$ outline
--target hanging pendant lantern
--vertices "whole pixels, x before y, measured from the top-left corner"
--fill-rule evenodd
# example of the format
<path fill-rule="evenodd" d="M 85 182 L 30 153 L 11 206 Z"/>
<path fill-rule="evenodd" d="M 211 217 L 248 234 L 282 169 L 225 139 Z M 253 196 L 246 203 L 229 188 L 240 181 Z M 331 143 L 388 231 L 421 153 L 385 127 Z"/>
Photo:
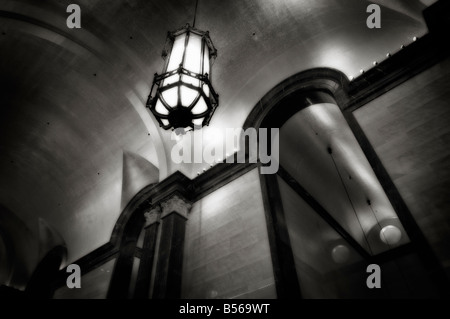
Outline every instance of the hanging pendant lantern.
<path fill-rule="evenodd" d="M 165 47 L 162 56 L 165 62 L 162 74 L 155 74 L 150 94 L 147 102 L 147 106 L 155 116 L 161 127 L 165 129 L 175 129 L 177 134 L 184 134 L 187 128 L 197 129 L 209 124 L 210 119 L 218 105 L 218 95 L 214 90 L 211 84 L 210 78 L 212 62 L 217 57 L 217 52 L 213 45 L 208 32 L 199 30 L 186 23 L 186 26 L 168 34 Z"/>

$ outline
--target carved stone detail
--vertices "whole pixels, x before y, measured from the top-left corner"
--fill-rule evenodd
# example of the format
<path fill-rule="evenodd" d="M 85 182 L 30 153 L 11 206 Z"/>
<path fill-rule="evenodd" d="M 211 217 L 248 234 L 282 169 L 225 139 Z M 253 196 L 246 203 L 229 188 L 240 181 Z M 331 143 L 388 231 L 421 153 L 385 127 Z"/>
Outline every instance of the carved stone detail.
<path fill-rule="evenodd" d="M 159 205 L 152 207 L 150 210 L 144 213 L 145 221 L 146 219 L 145 226 L 143 227 L 147 227 L 157 222 L 160 222 L 161 214 L 161 207 Z"/>
<path fill-rule="evenodd" d="M 187 219 L 188 219 L 188 214 L 192 206 L 192 204 L 183 198 L 177 195 L 173 195 L 173 196 L 166 200 L 162 202 L 161 201 L 162 213 L 161 219 L 172 213 L 177 213 Z"/>

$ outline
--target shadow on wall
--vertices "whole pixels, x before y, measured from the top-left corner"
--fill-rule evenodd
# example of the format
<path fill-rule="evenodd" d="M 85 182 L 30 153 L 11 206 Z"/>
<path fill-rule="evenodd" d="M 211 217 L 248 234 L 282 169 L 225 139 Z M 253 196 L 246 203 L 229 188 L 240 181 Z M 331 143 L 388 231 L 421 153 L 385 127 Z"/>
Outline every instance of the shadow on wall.
<path fill-rule="evenodd" d="M 39 217 L 38 222 L 39 238 L 31 231 L 19 217 L 4 206 L 0 205 L 0 286 L 1 288 L 0 295 L 10 296 L 19 295 L 21 291 L 26 291 L 28 296 L 39 295 L 39 298 L 51 297 L 51 287 L 47 287 L 45 281 L 50 282 L 48 277 L 56 274 L 66 261 L 67 251 L 65 243 L 61 235 L 50 225 L 44 220 Z"/>
<path fill-rule="evenodd" d="M 0 204 L 0 284 L 12 287 L 23 291 L 32 272 L 38 261 L 39 241 L 29 228 L 25 224 L 25 223 L 7 208 Z"/>

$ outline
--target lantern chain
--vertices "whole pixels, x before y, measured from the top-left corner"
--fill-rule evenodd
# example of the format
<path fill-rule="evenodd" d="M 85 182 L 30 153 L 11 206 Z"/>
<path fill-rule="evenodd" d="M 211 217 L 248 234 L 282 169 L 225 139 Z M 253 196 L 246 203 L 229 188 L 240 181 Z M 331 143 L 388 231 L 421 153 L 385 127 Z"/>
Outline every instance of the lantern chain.
<path fill-rule="evenodd" d="M 194 14 L 193 24 L 193 28 L 195 27 L 196 19 L 198 4 L 199 0 L 196 0 L 196 2 Z"/>

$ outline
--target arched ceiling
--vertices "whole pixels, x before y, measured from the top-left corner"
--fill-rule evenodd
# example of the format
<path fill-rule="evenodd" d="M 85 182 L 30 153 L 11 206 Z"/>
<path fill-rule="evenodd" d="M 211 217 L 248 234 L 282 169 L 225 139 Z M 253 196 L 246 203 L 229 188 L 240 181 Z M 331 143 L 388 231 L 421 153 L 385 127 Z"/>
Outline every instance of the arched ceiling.
<path fill-rule="evenodd" d="M 163 64 L 160 56 L 167 32 L 192 21 L 195 0 L 126 0 L 118 1 L 96 0 L 60 1 L 3 0 L 0 5 L 0 202 L 16 214 L 37 234 L 37 219 L 42 217 L 63 235 L 68 247 L 70 261 L 81 257 L 107 241 L 120 212 L 124 152 L 135 153 L 159 168 L 160 180 L 178 169 L 192 178 L 201 165 L 176 165 L 169 158 L 174 141 L 170 140 L 170 132 L 162 131 L 144 107 L 154 73 L 160 72 Z M 368 29 L 366 25 L 368 0 L 276 0 L 242 1 L 199 0 L 196 27 L 209 31 L 218 53 L 212 74 L 213 85 L 220 96 L 220 105 L 210 124 L 205 130 L 241 127 L 251 110 L 260 98 L 279 82 L 296 73 L 313 67 L 328 67 L 338 69 L 348 76 L 358 76 L 359 70 L 371 68 L 373 61 L 386 59 L 386 52 L 393 52 L 428 31 L 420 13 L 431 2 L 418 0 L 372 1 L 382 5 L 382 29 Z M 67 6 L 74 2 L 81 6 L 81 29 L 66 28 Z M 222 142 L 210 139 L 209 143 Z"/>

